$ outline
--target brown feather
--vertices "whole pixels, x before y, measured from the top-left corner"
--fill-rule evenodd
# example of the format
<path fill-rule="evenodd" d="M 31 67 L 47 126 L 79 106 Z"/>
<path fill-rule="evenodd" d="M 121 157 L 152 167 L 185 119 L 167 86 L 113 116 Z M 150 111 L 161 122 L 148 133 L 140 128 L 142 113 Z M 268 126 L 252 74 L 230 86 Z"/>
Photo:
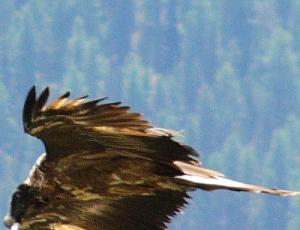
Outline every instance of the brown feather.
<path fill-rule="evenodd" d="M 89 95 L 85 95 L 85 96 L 80 97 L 76 99 L 68 101 L 64 106 L 64 109 L 70 109 L 75 107 L 81 104 L 88 96 Z"/>
<path fill-rule="evenodd" d="M 40 114 L 40 113 L 43 109 L 48 99 L 49 95 L 49 87 L 46 87 L 40 95 L 37 100 L 35 104 L 35 106 L 33 115 L 33 119 Z"/>
<path fill-rule="evenodd" d="M 70 95 L 70 92 L 68 91 L 53 102 L 45 109 L 48 110 L 56 110 L 61 108 L 67 100 Z"/>

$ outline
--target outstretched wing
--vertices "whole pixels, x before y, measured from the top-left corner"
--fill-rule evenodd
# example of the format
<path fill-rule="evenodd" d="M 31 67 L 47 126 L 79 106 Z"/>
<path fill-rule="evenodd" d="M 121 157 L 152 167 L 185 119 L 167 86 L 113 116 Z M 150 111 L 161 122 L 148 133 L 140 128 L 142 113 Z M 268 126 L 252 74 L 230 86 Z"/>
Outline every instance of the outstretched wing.
<path fill-rule="evenodd" d="M 34 86 L 28 94 L 25 102 L 23 114 L 24 128 L 27 133 L 40 139 L 44 142 L 47 153 L 47 157 L 53 159 L 56 157 L 60 158 L 68 154 L 94 150 L 98 151 L 103 150 L 120 149 L 118 155 L 170 162 L 174 160 L 178 160 L 188 162 L 195 161 L 193 157 L 198 155 L 195 151 L 190 148 L 172 140 L 172 131 L 154 128 L 150 125 L 148 121 L 143 120 L 140 113 L 129 112 L 129 106 L 122 106 L 120 102 L 98 104 L 107 98 L 104 98 L 84 103 L 86 96 L 73 100 L 68 100 L 69 92 L 60 97 L 48 106 L 46 104 L 49 94 L 49 90 L 47 87 L 36 100 L 36 93 Z"/>
<path fill-rule="evenodd" d="M 32 205 L 23 216 L 22 229 L 63 229 L 84 230 L 105 229 L 109 230 L 122 229 L 164 229 L 170 218 L 185 204 L 188 190 L 199 188 L 206 190 L 225 189 L 237 191 L 260 192 L 283 196 L 299 194 L 297 192 L 287 191 L 246 184 L 226 179 L 221 173 L 203 168 L 196 159 L 197 153 L 191 148 L 173 140 L 173 135 L 172 131 L 154 128 L 137 113 L 129 112 L 129 107 L 122 106 L 120 102 L 112 103 L 102 103 L 105 98 L 99 100 L 84 102 L 86 96 L 73 100 L 68 100 L 69 93 L 64 94 L 48 106 L 46 104 L 49 94 L 48 87 L 37 98 L 34 86 L 26 98 L 23 115 L 24 127 L 26 132 L 42 140 L 46 149 L 46 155 L 39 160 L 26 182 L 36 191 L 38 203 Z"/>
<path fill-rule="evenodd" d="M 28 94 L 25 102 L 23 114 L 24 128 L 26 132 L 42 140 L 46 149 L 46 154 L 39 162 L 26 182 L 32 186 L 38 188 L 42 197 L 46 197 L 47 202 L 39 209 L 32 209 L 23 219 L 23 226 L 43 228 L 50 228 L 59 229 L 66 225 L 71 229 L 77 227 L 81 229 L 93 229 L 97 226 L 102 229 L 164 229 L 170 218 L 185 204 L 186 195 L 186 185 L 177 183 L 175 177 L 183 174 L 172 161 L 177 161 L 196 164 L 194 158 L 197 154 L 190 148 L 172 140 L 172 131 L 154 128 L 137 113 L 129 112 L 129 107 L 122 106 L 120 102 L 100 104 L 105 98 L 84 103 L 86 96 L 73 100 L 68 100 L 69 92 L 63 95 L 49 105 L 45 105 L 50 94 L 47 87 L 38 98 L 34 86 Z"/>

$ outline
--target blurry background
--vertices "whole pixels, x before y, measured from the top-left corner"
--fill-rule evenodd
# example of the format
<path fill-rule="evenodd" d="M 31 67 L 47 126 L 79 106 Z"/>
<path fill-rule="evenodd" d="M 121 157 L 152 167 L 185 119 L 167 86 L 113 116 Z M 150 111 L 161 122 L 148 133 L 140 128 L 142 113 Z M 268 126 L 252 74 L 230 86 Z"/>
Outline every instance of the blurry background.
<path fill-rule="evenodd" d="M 112 100 L 120 100 L 141 112 L 157 126 L 185 131 L 184 141 L 199 151 L 205 165 L 224 172 L 228 177 L 248 182 L 300 190 L 300 53 L 300 2 L 296 0 L 237 1 L 233 0 L 191 0 L 187 1 L 171 0 L 128 0 L 124 1 L 110 0 L 78 0 L 52 1 L 30 0 L 2 0 L 0 7 L 0 128 L 0 217 L 8 210 L 12 190 L 25 178 L 38 155 L 44 151 L 42 143 L 24 134 L 21 121 L 22 107 L 26 93 L 34 83 L 41 89 L 49 84 L 55 97 L 67 90 L 71 90 L 74 97 L 89 93 L 92 98 L 107 96 Z M 198 191 L 191 193 L 192 199 L 187 209 L 173 220 L 170 229 L 300 229 L 300 198 L 281 198 L 263 195 L 219 191 L 210 193 Z"/>

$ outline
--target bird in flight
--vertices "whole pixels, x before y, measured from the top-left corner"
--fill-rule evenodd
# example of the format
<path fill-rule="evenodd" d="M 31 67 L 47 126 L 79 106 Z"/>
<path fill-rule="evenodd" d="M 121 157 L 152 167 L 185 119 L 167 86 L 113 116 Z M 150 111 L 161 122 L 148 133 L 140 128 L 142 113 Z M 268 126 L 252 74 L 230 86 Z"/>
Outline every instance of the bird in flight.
<path fill-rule="evenodd" d="M 44 144 L 46 152 L 40 156 L 31 170 L 27 179 L 19 185 L 13 194 L 9 213 L 4 219 L 4 225 L 13 230 L 95 230 L 99 229 L 110 230 L 125 230 L 140 229 L 159 230 L 166 229 L 171 218 L 186 204 L 189 197 L 188 192 L 199 188 L 208 191 L 219 189 L 269 194 L 283 196 L 297 195 L 299 192 L 270 188 L 242 183 L 225 178 L 223 174 L 204 167 L 199 160 L 197 152 L 190 147 L 173 139 L 177 132 L 153 127 L 149 122 L 143 119 L 140 113 L 129 112 L 129 106 L 122 106 L 121 102 L 105 103 L 105 98 L 85 102 L 87 96 L 69 100 L 70 92 L 66 93 L 48 105 L 46 105 L 49 94 L 48 86 L 37 98 L 34 85 L 29 92 L 25 101 L 23 112 L 23 122 L 25 132 L 40 139 Z"/>

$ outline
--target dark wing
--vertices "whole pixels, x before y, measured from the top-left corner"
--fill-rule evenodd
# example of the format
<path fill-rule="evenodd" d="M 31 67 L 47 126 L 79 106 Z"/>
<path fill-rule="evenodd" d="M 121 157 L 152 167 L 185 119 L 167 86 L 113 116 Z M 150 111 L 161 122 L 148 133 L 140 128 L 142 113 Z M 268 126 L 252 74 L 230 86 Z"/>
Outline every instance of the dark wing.
<path fill-rule="evenodd" d="M 177 160 L 188 162 L 197 162 L 193 159 L 198 154 L 189 147 L 181 144 L 172 140 L 173 135 L 172 131 L 154 128 L 146 121 L 141 118 L 141 114 L 129 112 L 129 106 L 122 106 L 120 102 L 100 104 L 105 98 L 84 103 L 86 96 L 73 100 L 68 100 L 69 92 L 63 95 L 48 106 L 45 105 L 50 92 L 47 87 L 36 100 L 35 86 L 33 87 L 28 94 L 25 102 L 23 116 L 24 128 L 27 133 L 40 139 L 44 142 L 47 153 L 47 157 L 52 159 L 68 155 L 74 152 L 92 151 L 119 150 L 118 155 L 141 158 L 151 160 L 157 160 L 165 162 L 170 162 Z"/>
<path fill-rule="evenodd" d="M 39 209 L 31 208 L 23 218 L 23 227 L 45 229 L 51 228 L 62 229 L 66 226 L 71 229 L 164 229 L 170 218 L 185 204 L 186 195 L 186 185 L 176 183 L 175 177 L 183 174 L 173 162 L 176 161 L 197 164 L 193 157 L 198 155 L 190 148 L 172 140 L 172 135 L 171 131 L 153 128 L 149 123 L 141 118 L 141 114 L 129 112 L 129 107 L 122 106 L 120 102 L 100 104 L 104 99 L 84 102 L 85 97 L 68 101 L 69 93 L 64 94 L 48 106 L 46 104 L 50 91 L 47 87 L 38 98 L 34 86 L 28 94 L 24 107 L 23 118 L 25 131 L 30 134 L 42 140 L 46 149 L 46 155 L 36 168 L 27 181 L 39 191 L 39 195 L 44 202 Z"/>
<path fill-rule="evenodd" d="M 281 190 L 246 184 L 226 179 L 222 174 L 202 167 L 195 159 L 197 155 L 194 150 L 173 140 L 172 132 L 152 127 L 148 122 L 142 119 L 140 114 L 129 112 L 129 107 L 122 106 L 120 102 L 100 104 L 103 99 L 88 102 L 84 102 L 85 97 L 68 101 L 69 93 L 66 93 L 48 106 L 46 104 L 49 94 L 49 88 L 45 89 L 37 99 L 34 86 L 28 94 L 24 108 L 24 128 L 26 132 L 42 140 L 46 149 L 46 156 L 41 158 L 25 183 L 36 189 L 38 201 L 31 206 L 23 216 L 22 229 L 90 230 L 99 229 L 113 230 L 118 229 L 165 229 L 170 217 L 174 215 L 185 203 L 187 196 L 186 191 L 197 187 L 205 190 L 224 189 L 237 191 L 260 192 L 283 196 L 300 194 L 297 192 Z"/>

